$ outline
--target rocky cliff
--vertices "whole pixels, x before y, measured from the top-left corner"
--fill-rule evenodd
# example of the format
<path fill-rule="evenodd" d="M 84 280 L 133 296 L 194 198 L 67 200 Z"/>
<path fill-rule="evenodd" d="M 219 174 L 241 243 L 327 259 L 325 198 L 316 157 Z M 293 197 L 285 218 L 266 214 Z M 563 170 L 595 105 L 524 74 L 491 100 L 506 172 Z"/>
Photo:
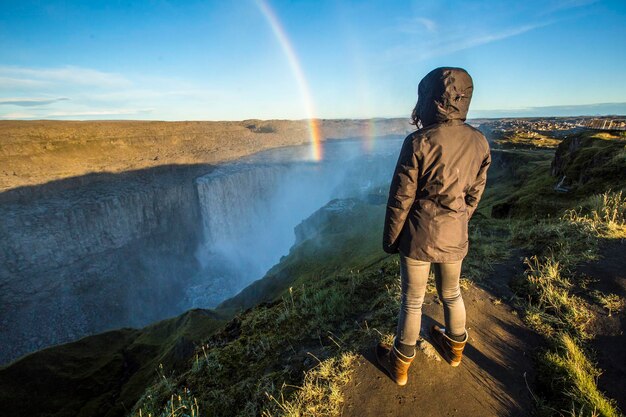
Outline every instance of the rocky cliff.
<path fill-rule="evenodd" d="M 57 193 L 29 201 L 16 201 L 0 205 L 0 285 L 3 290 L 0 294 L 0 337 L 4 341 L 0 350 L 0 362 L 5 362 L 27 352 L 112 328 L 143 325 L 182 312 L 175 300 L 182 298 L 186 280 L 197 267 L 193 252 L 200 240 L 198 199 L 192 178 L 209 170 L 208 166 L 166 167 L 121 175 L 104 175 L 86 186 L 75 185 Z"/>
<path fill-rule="evenodd" d="M 557 147 L 551 166 L 551 174 L 558 179 L 557 187 L 564 192 L 580 188 L 584 191 L 591 191 L 600 183 L 613 182 L 617 188 L 619 183 L 626 180 L 626 173 L 622 170 L 623 163 L 626 158 L 626 137 L 617 134 L 590 132 L 586 132 L 568 137 Z"/>

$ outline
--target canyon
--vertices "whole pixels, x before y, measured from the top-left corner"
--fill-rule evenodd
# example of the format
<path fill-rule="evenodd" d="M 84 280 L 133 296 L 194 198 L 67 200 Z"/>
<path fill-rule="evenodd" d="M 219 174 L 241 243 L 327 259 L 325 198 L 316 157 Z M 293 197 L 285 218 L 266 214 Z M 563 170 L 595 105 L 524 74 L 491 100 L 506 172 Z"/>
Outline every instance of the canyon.
<path fill-rule="evenodd" d="M 167 157 L 152 159 L 144 166 L 118 172 L 84 173 L 89 160 L 117 154 L 119 167 L 137 156 L 114 145 L 103 155 L 92 145 L 92 156 L 69 154 L 64 164 L 51 167 L 48 182 L 42 183 L 40 176 L 54 151 L 39 156 L 35 132 L 19 158 L 8 157 L 24 139 L 6 141 L 15 148 L 4 147 L 4 169 L 20 171 L 27 155 L 32 165 L 29 185 L 4 180 L 5 191 L 0 194 L 0 337 L 3 341 L 0 351 L 0 363 L 7 363 L 27 353 L 115 328 L 140 327 L 194 308 L 213 308 L 261 277 L 288 252 L 296 238 L 294 229 L 300 222 L 333 198 L 361 195 L 374 185 L 385 183 L 405 131 L 396 132 L 404 121 L 383 121 L 377 130 L 388 135 L 374 141 L 370 138 L 353 139 L 363 133 L 355 120 L 338 129 L 334 122 L 329 125 L 343 140 L 324 141 L 325 159 L 319 162 L 309 160 L 309 144 L 281 147 L 283 135 L 303 126 L 295 122 L 266 123 L 249 137 L 263 136 L 267 150 L 239 157 L 250 140 L 234 141 L 219 160 L 215 154 L 209 162 L 197 163 L 195 148 L 182 146 L 172 137 L 184 134 L 179 131 L 161 134 L 157 139 L 164 154 L 179 155 L 178 161 Z M 46 143 L 71 143 L 72 132 L 59 128 L 59 138 L 49 138 L 56 130 L 47 130 Z M 116 130 L 108 136 L 122 137 L 124 122 L 109 122 Z M 218 126 L 237 131 L 241 123 L 223 123 Z M 306 128 L 290 140 L 306 140 Z M 71 169 L 72 176 L 63 177 L 62 168 Z M 102 139 L 108 135 L 90 125 Z M 127 125 L 131 139 L 133 121 Z M 251 132 L 249 121 L 244 129 Z M 254 145 L 246 151 L 259 150 Z"/>

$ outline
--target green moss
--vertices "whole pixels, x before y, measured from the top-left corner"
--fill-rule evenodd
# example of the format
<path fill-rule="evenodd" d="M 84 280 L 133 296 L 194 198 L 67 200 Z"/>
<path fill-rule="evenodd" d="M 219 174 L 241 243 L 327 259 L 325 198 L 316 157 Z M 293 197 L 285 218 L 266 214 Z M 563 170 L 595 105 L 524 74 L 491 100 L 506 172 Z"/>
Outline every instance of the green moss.
<path fill-rule="evenodd" d="M 0 368 L 0 401 L 3 405 L 3 412 L 7 415 L 97 416 L 102 415 L 122 415 L 130 404 L 134 404 L 154 378 L 156 369 L 163 363 L 162 373 L 170 373 L 186 365 L 187 359 L 194 351 L 194 345 L 223 325 L 222 317 L 212 312 L 201 310 L 192 310 L 176 318 L 162 321 L 143 329 L 122 329 L 87 337 L 75 342 L 45 349 L 25 357 L 7 366 Z"/>

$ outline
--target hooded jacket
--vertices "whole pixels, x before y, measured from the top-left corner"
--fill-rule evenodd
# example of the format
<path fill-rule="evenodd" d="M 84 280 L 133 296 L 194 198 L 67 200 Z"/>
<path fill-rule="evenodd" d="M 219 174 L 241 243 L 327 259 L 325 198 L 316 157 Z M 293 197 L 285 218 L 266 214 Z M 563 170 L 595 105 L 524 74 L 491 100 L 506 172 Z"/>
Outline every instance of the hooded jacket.
<path fill-rule="evenodd" d="M 491 162 L 489 145 L 483 134 L 465 122 L 473 90 L 472 79 L 463 68 L 437 68 L 422 78 L 418 88 L 418 101 L 413 116 L 421 122 L 422 128 L 407 136 L 402 145 L 390 186 L 383 232 L 383 249 L 390 254 L 400 252 L 411 258 L 438 263 L 459 261 L 466 256 L 468 249 L 468 223 L 477 206 L 485 187 L 488 168 Z"/>

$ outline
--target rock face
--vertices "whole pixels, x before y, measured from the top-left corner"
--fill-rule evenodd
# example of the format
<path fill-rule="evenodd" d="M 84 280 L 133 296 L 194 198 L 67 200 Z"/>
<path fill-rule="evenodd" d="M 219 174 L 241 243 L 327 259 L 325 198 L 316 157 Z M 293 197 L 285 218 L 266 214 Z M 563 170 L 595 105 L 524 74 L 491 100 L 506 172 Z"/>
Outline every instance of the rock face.
<path fill-rule="evenodd" d="M 583 141 L 580 136 L 576 136 L 564 140 L 557 148 L 554 158 L 551 164 L 551 175 L 557 177 L 561 177 L 565 174 L 566 168 L 568 164 L 583 145 Z"/>
<path fill-rule="evenodd" d="M 0 205 L 0 285 L 3 290 L 0 294 L 0 337 L 3 341 L 0 351 L 0 362 L 5 362 L 23 354 L 49 345 L 73 340 L 79 337 L 117 327 L 140 326 L 180 312 L 174 300 L 181 298 L 185 279 L 196 269 L 193 252 L 200 238 L 198 233 L 199 213 L 197 196 L 192 177 L 211 168 L 202 167 L 159 169 L 157 173 L 147 172 L 128 173 L 121 178 L 114 175 L 106 176 L 87 187 L 77 186 L 49 196 L 45 189 L 30 191 L 43 197 Z"/>
<path fill-rule="evenodd" d="M 200 342 L 207 346 L 207 338 L 211 337 L 213 346 L 238 337 L 241 332 L 241 320 L 236 318 L 223 327 L 224 321 L 232 318 L 234 311 L 194 309 L 174 318 L 155 323 L 142 329 L 120 329 L 86 337 L 76 341 L 42 350 L 26 356 L 5 367 L 0 367 L 0 402 L 4 415 L 105 416 L 126 416 L 139 398 L 147 392 L 146 388 L 154 381 L 156 368 L 160 375 L 178 375 L 189 366 L 194 350 Z M 332 261 L 329 255 L 336 250 L 338 244 L 352 237 L 363 244 L 349 251 L 352 256 L 375 253 L 375 259 L 380 255 L 364 237 L 369 233 L 368 224 L 375 218 L 377 225 L 381 225 L 384 211 L 382 204 L 373 209 L 364 202 L 356 199 L 335 199 L 301 222 L 295 230 L 309 230 L 309 237 L 328 243 L 318 254 L 319 262 L 334 269 L 338 262 L 354 261 L 347 256 L 338 256 Z M 257 286 L 265 280 L 256 281 L 252 297 L 244 291 L 232 300 L 247 308 L 268 297 L 267 290 L 284 291 L 297 276 L 287 268 L 282 269 L 285 280 L 272 276 L 268 277 L 271 286 Z M 298 242 L 285 260 L 286 265 L 310 256 L 311 247 L 294 249 L 303 242 Z M 303 350 L 300 363 L 308 356 Z M 377 243 L 375 249 L 380 250 Z"/>

